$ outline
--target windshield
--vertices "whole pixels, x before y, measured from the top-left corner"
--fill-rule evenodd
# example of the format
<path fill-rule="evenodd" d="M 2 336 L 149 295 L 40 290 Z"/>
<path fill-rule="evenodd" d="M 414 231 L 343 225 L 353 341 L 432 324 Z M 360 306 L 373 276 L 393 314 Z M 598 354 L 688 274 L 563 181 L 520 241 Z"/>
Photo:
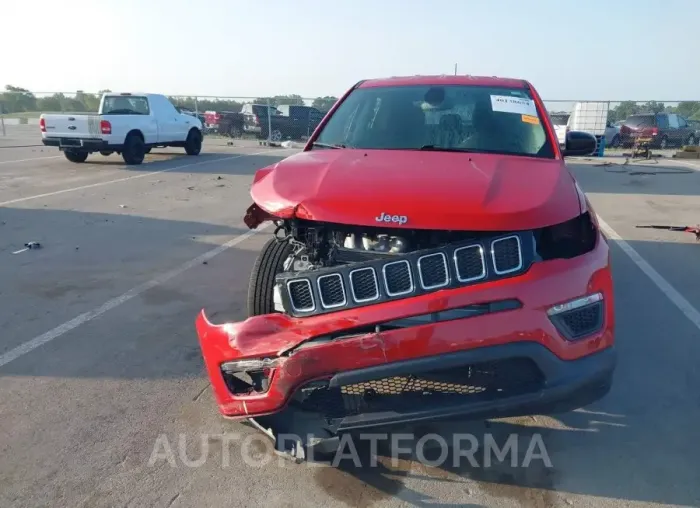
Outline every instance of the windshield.
<path fill-rule="evenodd" d="M 104 101 L 101 114 L 106 115 L 128 114 L 133 115 L 149 115 L 149 107 L 147 97 L 121 96 L 109 96 L 104 98 Z"/>
<path fill-rule="evenodd" d="M 522 89 L 451 85 L 447 86 L 405 86 L 357 88 L 345 99 L 324 127 L 317 140 L 319 144 L 364 149 L 418 150 L 423 149 L 509 154 L 553 158 L 554 152 L 534 103 L 528 91 Z"/>
<path fill-rule="evenodd" d="M 558 126 L 566 126 L 568 122 L 570 115 L 566 114 L 553 114 L 552 113 L 551 118 L 553 125 Z"/>
<path fill-rule="evenodd" d="M 627 125 L 631 127 L 649 127 L 654 126 L 654 115 L 633 115 L 623 122 Z"/>

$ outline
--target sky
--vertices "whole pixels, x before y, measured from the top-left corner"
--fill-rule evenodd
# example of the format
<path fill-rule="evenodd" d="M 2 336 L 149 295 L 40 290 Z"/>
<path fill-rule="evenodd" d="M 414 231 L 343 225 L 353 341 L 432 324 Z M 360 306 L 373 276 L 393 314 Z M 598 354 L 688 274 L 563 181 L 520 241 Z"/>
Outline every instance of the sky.
<path fill-rule="evenodd" d="M 529 80 L 546 100 L 652 100 L 671 101 L 700 99 L 700 67 L 695 63 L 700 37 L 695 25 L 700 17 L 700 0 L 530 0 L 480 0 L 140 0 L 5 0 L 0 8 L 0 87 L 9 84 L 40 92 L 95 92 L 104 89 L 184 95 L 250 97 L 295 94 L 310 98 L 329 95 L 338 96 L 361 79 L 399 75 L 438 74 L 462 74 L 514 77 Z"/>

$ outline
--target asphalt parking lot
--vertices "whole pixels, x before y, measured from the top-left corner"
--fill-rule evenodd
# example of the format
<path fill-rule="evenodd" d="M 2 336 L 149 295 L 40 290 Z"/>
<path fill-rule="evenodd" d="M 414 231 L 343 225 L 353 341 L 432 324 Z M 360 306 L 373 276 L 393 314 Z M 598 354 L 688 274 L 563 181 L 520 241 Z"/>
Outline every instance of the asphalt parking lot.
<path fill-rule="evenodd" d="M 55 150 L 35 146 L 35 135 L 19 133 L 0 142 L 0 465 L 0 506 L 251 506 L 466 506 L 585 507 L 610 506 L 700 506 L 699 430 L 700 340 L 700 247 L 689 234 L 634 228 L 639 224 L 694 224 L 700 221 L 700 163 L 650 160 L 624 166 L 621 158 L 578 160 L 569 164 L 593 204 L 612 243 L 617 312 L 617 337 L 620 359 L 613 390 L 605 399 L 583 410 L 555 417 L 534 417 L 466 423 L 451 422 L 415 430 L 447 436 L 460 432 L 504 438 L 516 432 L 521 442 L 540 434 L 553 467 L 536 460 L 526 469 L 506 461 L 486 467 L 430 467 L 409 456 L 395 464 L 380 460 L 378 467 L 296 465 L 272 459 L 255 468 L 240 458 L 245 451 L 262 460 L 272 457 L 264 441 L 245 440 L 260 433 L 252 428 L 220 419 L 207 383 L 194 330 L 194 318 L 203 307 L 214 321 L 243 318 L 249 273 L 269 230 L 251 234 L 242 222 L 253 172 L 296 151 L 262 147 L 253 143 L 207 140 L 201 157 L 186 157 L 182 150 L 155 150 L 140 167 L 125 167 L 118 156 L 92 155 L 84 165 L 69 163 Z M 176 462 L 148 464 L 158 439 L 166 439 L 175 450 Z M 188 466 L 177 451 L 180 436 L 187 438 L 190 461 L 207 449 L 207 461 Z M 216 435 L 234 432 L 242 438 L 231 445 L 228 464 Z M 33 240 L 43 247 L 13 254 Z"/>

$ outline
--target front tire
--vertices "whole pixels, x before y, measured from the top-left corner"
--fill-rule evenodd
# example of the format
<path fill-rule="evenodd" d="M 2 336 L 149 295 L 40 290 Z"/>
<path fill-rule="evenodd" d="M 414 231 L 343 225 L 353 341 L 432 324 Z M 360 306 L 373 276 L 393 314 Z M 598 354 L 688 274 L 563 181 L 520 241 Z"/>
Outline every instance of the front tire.
<path fill-rule="evenodd" d="M 138 134 L 131 134 L 127 136 L 122 153 L 122 157 L 127 165 L 139 165 L 144 161 L 146 150 L 143 139 Z"/>
<path fill-rule="evenodd" d="M 199 155 L 201 151 L 202 145 L 202 137 L 201 132 L 193 128 L 188 134 L 187 139 L 185 143 L 185 150 L 187 155 L 194 156 Z"/>
<path fill-rule="evenodd" d="M 84 163 L 88 156 L 88 152 L 79 151 L 75 151 L 65 150 L 64 155 L 68 161 L 75 163 Z"/>
<path fill-rule="evenodd" d="M 274 291 L 275 277 L 284 270 L 284 262 L 293 252 L 293 248 L 287 241 L 280 241 L 272 237 L 263 247 L 255 263 L 250 277 L 247 301 L 247 308 L 248 316 L 253 316 L 274 313 Z"/>

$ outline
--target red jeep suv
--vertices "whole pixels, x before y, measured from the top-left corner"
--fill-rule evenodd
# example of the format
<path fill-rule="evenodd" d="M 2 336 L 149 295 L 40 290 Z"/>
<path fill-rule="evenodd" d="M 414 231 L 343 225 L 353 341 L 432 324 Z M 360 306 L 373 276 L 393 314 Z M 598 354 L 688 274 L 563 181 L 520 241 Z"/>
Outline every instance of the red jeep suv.
<path fill-rule="evenodd" d="M 251 229 L 269 221 L 275 230 L 253 266 L 248 299 L 249 318 L 241 322 L 212 324 L 202 310 L 195 326 L 220 412 L 227 417 L 248 418 L 275 434 L 313 435 L 321 441 L 336 441 L 341 434 L 376 427 L 450 417 L 485 418 L 569 411 L 594 402 L 609 392 L 615 367 L 613 290 L 609 247 L 598 226 L 596 215 L 562 159 L 566 155 L 588 155 L 595 150 L 595 138 L 583 132 L 569 132 L 561 150 L 542 100 L 532 85 L 523 80 L 466 76 L 422 76 L 368 80 L 357 83 L 332 107 L 301 152 L 256 172 L 245 222 Z"/>

